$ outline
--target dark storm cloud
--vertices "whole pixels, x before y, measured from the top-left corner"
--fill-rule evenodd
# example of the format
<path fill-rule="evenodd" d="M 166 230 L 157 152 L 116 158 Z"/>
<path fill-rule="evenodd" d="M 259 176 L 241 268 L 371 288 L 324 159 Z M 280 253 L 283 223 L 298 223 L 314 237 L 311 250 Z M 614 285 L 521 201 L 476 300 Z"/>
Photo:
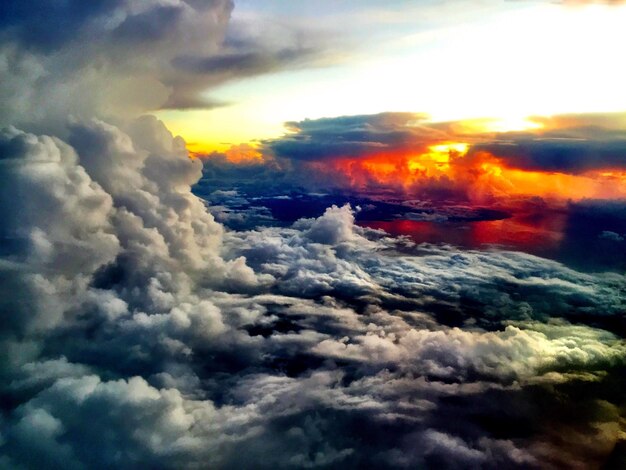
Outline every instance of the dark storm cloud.
<path fill-rule="evenodd" d="M 626 135 L 624 128 L 626 117 L 625 113 L 589 113 L 587 114 L 575 114 L 557 115 L 550 117 L 533 117 L 529 119 L 542 127 L 535 130 L 519 132 L 505 132 L 484 138 L 470 149 L 470 155 L 475 155 L 483 150 L 501 158 L 504 165 L 525 170 L 579 174 L 587 171 L 609 169 L 626 169 Z"/>
<path fill-rule="evenodd" d="M 111 14 L 117 8 L 124 3 L 124 0 L 99 0 L 86 2 L 78 0 L 73 0 L 60 2 L 47 0 L 25 0 L 17 2 L 3 2 L 0 6 L 0 36 L 3 40 L 14 39 L 26 47 L 48 52 L 58 48 L 75 39 L 83 33 L 89 33 L 88 28 L 95 25 L 96 20 Z"/>
<path fill-rule="evenodd" d="M 559 248 L 560 255 L 569 261 L 571 265 L 585 269 L 591 266 L 596 270 L 610 268 L 620 273 L 626 265 L 626 252 L 622 247 L 622 241 L 626 233 L 626 200 L 583 200 L 576 202 L 570 202 L 567 208 L 567 221 L 563 231 L 564 236 Z"/>
<path fill-rule="evenodd" d="M 181 8 L 174 6 L 162 6 L 149 11 L 127 17 L 112 33 L 116 41 L 135 43 L 140 43 L 150 41 L 157 41 L 175 29 L 175 25 L 179 21 L 182 14 Z"/>
<path fill-rule="evenodd" d="M 76 1 L 26 0 L 22 2 L 5 2 L 0 8 L 0 31 L 5 42 L 15 42 L 27 49 L 49 53 L 57 51 L 65 47 L 82 42 L 96 43 L 123 44 L 133 47 L 149 41 L 158 41 L 170 37 L 188 20 L 184 17 L 191 7 L 199 12 L 215 8 L 232 9 L 233 3 L 229 1 L 209 0 L 198 2 L 175 1 L 168 4 L 157 4 L 135 5 L 127 0 L 99 0 L 87 2 Z"/>
<path fill-rule="evenodd" d="M 593 170 L 612 169 L 626 169 L 626 134 L 614 132 L 608 132 L 602 129 L 588 129 L 586 133 L 588 137 L 580 138 L 567 136 L 568 132 L 550 132 L 540 135 L 502 136 L 503 140 L 495 142 L 478 144 L 472 147 L 473 152 L 486 151 L 501 159 L 508 166 L 525 170 L 577 174 Z"/>
<path fill-rule="evenodd" d="M 434 141 L 445 139 L 446 131 L 435 126 L 430 126 L 425 123 L 425 116 L 412 113 L 383 113 L 374 115 L 346 116 L 286 123 L 286 127 L 291 132 L 279 139 L 266 142 L 267 146 L 277 157 L 296 160 L 309 161 L 342 158 L 356 158 L 378 153 L 391 152 L 404 149 L 411 145 L 415 151 Z"/>

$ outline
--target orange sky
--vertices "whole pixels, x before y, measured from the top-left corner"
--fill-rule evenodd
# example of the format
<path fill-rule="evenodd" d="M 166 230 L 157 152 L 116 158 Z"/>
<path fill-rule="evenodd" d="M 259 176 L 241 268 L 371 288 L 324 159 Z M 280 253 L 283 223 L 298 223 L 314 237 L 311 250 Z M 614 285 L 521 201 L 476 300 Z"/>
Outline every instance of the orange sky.
<path fill-rule="evenodd" d="M 620 170 L 592 171 L 577 175 L 554 172 L 527 171 L 508 167 L 499 159 L 487 153 L 468 159 L 466 153 L 454 150 L 461 147 L 462 143 L 450 143 L 431 146 L 427 152 L 415 155 L 397 154 L 384 154 L 358 159 L 338 159 L 327 165 L 326 171 L 343 173 L 349 185 L 355 188 L 364 188 L 372 183 L 397 188 L 409 192 L 417 190 L 422 186 L 435 184 L 460 185 L 466 188 L 468 197 L 476 203 L 484 202 L 493 197 L 520 196 L 537 196 L 550 199 L 621 198 L 626 197 L 626 172 Z M 324 171 L 325 164 L 315 166 L 317 170 Z"/>

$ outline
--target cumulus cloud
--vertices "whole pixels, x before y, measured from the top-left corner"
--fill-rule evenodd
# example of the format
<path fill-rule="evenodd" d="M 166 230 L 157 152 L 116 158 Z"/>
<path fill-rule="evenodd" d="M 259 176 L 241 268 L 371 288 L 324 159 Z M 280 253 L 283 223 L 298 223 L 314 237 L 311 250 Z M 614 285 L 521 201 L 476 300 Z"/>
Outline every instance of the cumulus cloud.
<path fill-rule="evenodd" d="M 283 36 L 284 42 L 278 47 L 271 38 L 258 37 L 256 41 L 235 41 L 228 39 L 244 27 L 228 24 L 235 4 L 230 0 L 176 0 L 161 2 L 139 2 L 131 0 L 85 2 L 71 1 L 30 0 L 16 3 L 6 3 L 0 7 L 0 69 L 4 85 L 0 97 L 5 105 L 0 116 L 0 125 L 16 124 L 40 132 L 61 132 L 69 114 L 83 119 L 98 116 L 132 118 L 145 111 L 161 109 L 212 108 L 229 104 L 209 95 L 208 90 L 226 81 L 296 67 L 325 63 L 326 47 L 320 37 L 303 27 Z"/>
<path fill-rule="evenodd" d="M 621 135 L 616 132 L 603 132 L 596 129 L 590 129 L 587 137 L 574 137 L 578 132 L 569 134 L 561 132 L 520 135 L 503 135 L 501 141 L 476 145 L 473 149 L 475 152 L 486 151 L 501 159 L 507 165 L 525 170 L 554 172 L 578 174 L 594 170 L 621 169 L 626 168 L 626 134 Z"/>
<path fill-rule="evenodd" d="M 39 122 L 39 128 L 58 131 L 63 122 L 54 127 L 55 120 L 65 120 L 68 114 L 89 118 L 95 115 L 132 115 L 147 109 L 157 109 L 183 85 L 179 84 L 170 64 L 172 58 L 184 53 L 210 54 L 216 51 L 224 34 L 233 4 L 229 1 L 208 1 L 138 2 L 126 1 L 104 2 L 51 2 L 46 0 L 22 2 L 2 7 L 2 69 L 7 81 L 3 100 L 7 105 L 3 111 L 3 124 L 23 122 L 30 127 Z"/>

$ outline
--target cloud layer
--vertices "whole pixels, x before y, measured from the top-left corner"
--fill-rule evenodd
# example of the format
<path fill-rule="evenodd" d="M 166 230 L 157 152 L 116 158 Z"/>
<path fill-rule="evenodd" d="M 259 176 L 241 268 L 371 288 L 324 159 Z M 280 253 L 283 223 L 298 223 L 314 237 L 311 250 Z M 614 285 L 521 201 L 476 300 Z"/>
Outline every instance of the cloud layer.
<path fill-rule="evenodd" d="M 268 468 L 359 467 L 558 467 L 575 460 L 585 466 L 604 462 L 620 439 L 620 383 L 626 357 L 621 316 L 626 285 L 621 274 L 587 275 L 524 253 L 461 251 L 452 247 L 421 246 L 355 225 L 351 207 L 331 207 L 320 218 L 300 220 L 290 228 L 269 227 L 240 232 L 224 231 L 189 188 L 201 175 L 200 161 L 188 159 L 182 140 L 173 137 L 155 118 L 141 117 L 122 129 L 98 120 L 73 125 L 68 142 L 9 128 L 2 133 L 3 237 L 9 244 L 2 262 L 2 310 L 8 313 L 2 323 L 2 465 L 12 468 L 61 465 L 68 469 L 145 466 L 175 468 L 263 466 Z M 587 411 L 570 421 L 573 406 Z"/>

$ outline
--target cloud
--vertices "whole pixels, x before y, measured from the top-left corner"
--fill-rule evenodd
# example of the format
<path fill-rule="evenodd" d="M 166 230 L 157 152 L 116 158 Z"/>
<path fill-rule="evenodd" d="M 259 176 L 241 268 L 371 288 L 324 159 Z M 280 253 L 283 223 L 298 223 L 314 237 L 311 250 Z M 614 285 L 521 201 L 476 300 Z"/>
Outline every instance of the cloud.
<path fill-rule="evenodd" d="M 0 70 L 4 79 L 3 91 L 0 97 L 5 105 L 0 116 L 0 125 L 19 124 L 33 131 L 62 133 L 68 114 L 84 120 L 94 116 L 131 119 L 144 112 L 161 109 L 213 108 L 229 104 L 218 98 L 209 96 L 207 91 L 227 81 L 301 66 L 328 63 L 326 47 L 319 37 L 303 27 L 282 37 L 288 39 L 279 46 L 270 38 L 262 35 L 255 41 L 226 41 L 230 29 L 245 31 L 241 25 L 228 25 L 234 5 L 231 0 L 176 0 L 164 2 L 138 2 L 127 0 L 84 2 L 72 1 L 30 0 L 0 7 Z"/>
<path fill-rule="evenodd" d="M 5 3 L 0 9 L 1 26 L 5 37 L 14 38 L 27 48 L 39 49 L 48 52 L 59 48 L 74 39 L 76 32 L 84 33 L 86 29 L 97 24 L 98 19 L 109 15 L 124 3 L 120 1 L 98 1 L 86 3 L 77 1 L 72 1 L 60 3 L 43 0 L 34 0 L 16 3 Z"/>
<path fill-rule="evenodd" d="M 570 6 L 582 6 L 592 4 L 598 4 L 612 6 L 618 6 L 624 4 L 623 0 L 560 0 L 562 4 Z"/>
<path fill-rule="evenodd" d="M 486 151 L 498 157 L 507 166 L 524 170 L 579 174 L 591 171 L 606 170 L 624 170 L 626 163 L 623 157 L 626 138 L 623 129 L 626 117 L 623 113 L 589 113 L 581 114 L 555 115 L 550 117 L 532 116 L 531 121 L 539 125 L 537 129 L 529 131 L 499 133 L 495 138 L 479 142 L 470 149 L 470 155 Z"/>
<path fill-rule="evenodd" d="M 389 468 L 486 466 L 495 468 L 558 467 L 574 461 L 593 468 L 608 458 L 620 459 L 625 357 L 623 320 L 625 281 L 621 273 L 585 273 L 552 261 L 519 252 L 464 250 L 446 245 L 420 245 L 357 225 L 351 205 L 331 205 L 321 215 L 277 224 L 244 189 L 262 175 L 280 190 L 293 173 L 310 163 L 327 163 L 340 154 L 357 158 L 380 151 L 422 149 L 455 136 L 451 124 L 430 124 L 420 115 L 393 113 L 291 123 L 293 134 L 265 144 L 277 157 L 260 161 L 248 147 L 202 160 L 190 157 L 184 142 L 154 117 L 127 118 L 134 110 L 161 106 L 173 97 L 177 105 L 196 103 L 203 89 L 222 80 L 296 66 L 309 59 L 307 40 L 294 47 L 267 43 L 258 50 L 226 30 L 232 5 L 228 0 L 144 2 L 121 0 L 112 2 L 24 2 L 0 6 L 0 72 L 4 75 L 0 140 L 0 348 L 0 466 L 8 468 L 212 467 L 325 468 L 337 466 Z M 583 200 L 576 208 L 583 218 L 591 213 L 621 221 L 623 207 Z M 196 191 L 222 207 L 210 207 L 190 190 L 205 174 L 241 185 L 243 189 L 218 190 L 205 178 Z M 240 215 L 241 231 L 227 230 L 215 217 L 227 221 Z M 313 178 L 303 171 L 298 181 Z"/>
<path fill-rule="evenodd" d="M 285 123 L 290 132 L 282 138 L 267 142 L 268 148 L 272 150 L 276 156 L 293 160 L 309 161 L 353 157 L 359 158 L 374 154 L 413 146 L 418 150 L 426 144 L 445 138 L 446 134 L 435 126 L 431 127 L 424 123 L 425 116 L 412 113 L 384 113 L 375 115 L 347 116 Z"/>
<path fill-rule="evenodd" d="M 184 1 L 139 3 L 130 1 L 94 2 L 85 5 L 81 2 L 53 2 L 46 0 L 21 2 L 19 6 L 4 7 L 1 29 L 2 45 L 0 52 L 0 63 L 8 84 L 2 97 L 7 106 L 3 108 L 2 123 L 23 123 L 31 129 L 60 132 L 69 114 L 82 118 L 106 115 L 132 117 L 145 109 L 156 109 L 183 85 L 174 84 L 170 62 L 172 58 L 185 53 L 209 54 L 216 51 L 225 31 L 233 4 L 227 0 L 200 2 Z"/>
<path fill-rule="evenodd" d="M 501 159 L 508 166 L 530 171 L 555 172 L 573 174 L 578 174 L 594 170 L 626 169 L 626 135 L 620 135 L 614 132 L 605 132 L 595 129 L 589 131 L 589 138 L 569 137 L 564 132 L 544 133 L 538 136 L 533 135 L 504 137 L 498 142 L 479 144 L 473 147 L 474 152 L 486 151 Z"/>
<path fill-rule="evenodd" d="M 289 178 L 301 186 L 310 188 L 372 190 L 387 189 L 398 192 L 410 191 L 414 195 L 429 199 L 467 200 L 471 191 L 469 187 L 476 178 L 473 169 L 459 163 L 468 144 L 461 143 L 461 147 L 445 147 L 451 143 L 459 142 L 451 123 L 432 123 L 424 114 L 408 113 L 382 113 L 375 115 L 345 116 L 286 123 L 287 133 L 281 138 L 265 141 L 265 156 L 278 163 Z"/>
<path fill-rule="evenodd" d="M 612 427 L 619 417 L 596 411 L 579 419 L 567 443 L 549 440 L 548 429 L 563 418 L 541 414 L 571 387 L 581 387 L 587 397 L 605 396 L 611 406 L 620 406 L 620 398 L 607 395 L 626 358 L 620 327 L 608 320 L 619 316 L 622 306 L 623 275 L 586 275 L 553 262 L 521 253 L 461 251 L 450 247 L 417 246 L 356 225 L 351 207 L 331 207 L 320 217 L 301 220 L 290 227 L 269 226 L 239 233 L 223 229 L 189 188 L 201 177 L 201 161 L 188 158 L 183 142 L 152 117 L 143 117 L 122 128 L 97 120 L 73 123 L 67 142 L 10 128 L 2 133 L 3 237 L 12 243 L 3 256 L 3 310 L 13 314 L 1 323 L 3 422 L 3 464 L 12 467 L 58 462 L 69 468 L 145 465 L 186 469 L 208 464 L 232 468 L 254 461 L 269 467 L 319 467 L 368 464 L 388 467 L 482 462 L 486 465 L 534 466 L 546 456 L 570 455 L 591 465 L 597 457 L 587 448 L 569 444 L 585 434 L 590 443 L 617 442 L 617 435 L 589 431 L 601 420 Z M 531 408 L 532 429 L 520 434 L 513 418 L 501 411 L 517 400 Z M 493 414 L 504 416 L 503 430 L 496 434 L 475 420 Z M 213 195 L 246 206 L 247 200 L 233 191 Z M 464 411 L 450 428 L 455 402 Z M 537 386 L 545 396 L 537 401 Z"/>
<path fill-rule="evenodd" d="M 602 232 L 599 237 L 602 239 L 618 242 L 624 241 L 624 237 L 623 237 L 617 233 L 610 231 L 602 231 Z"/>
<path fill-rule="evenodd" d="M 313 52 L 309 50 L 285 49 L 271 54 L 265 54 L 257 52 L 244 52 L 225 54 L 204 58 L 184 56 L 178 57 L 174 60 L 173 65 L 181 70 L 198 73 L 233 74 L 238 76 L 253 75 L 265 72 L 274 69 L 279 68 L 281 64 L 287 64 L 295 62 L 304 57 L 305 58 Z"/>
<path fill-rule="evenodd" d="M 626 137 L 622 131 L 624 116 L 619 113 L 538 117 L 530 118 L 538 129 L 515 132 L 487 132 L 488 120 L 434 123 L 423 115 L 407 113 L 384 113 L 375 115 L 345 116 L 286 123 L 286 135 L 265 142 L 264 152 L 268 159 L 278 162 L 291 179 L 300 184 L 330 189 L 387 190 L 433 200 L 467 200 L 483 204 L 515 195 L 536 196 L 551 198 L 609 198 L 624 197 L 623 175 L 626 164 L 624 160 Z M 567 186 L 579 186 L 579 191 L 567 190 Z"/>
<path fill-rule="evenodd" d="M 216 86 L 229 80 L 241 79 L 279 71 L 313 66 L 317 63 L 323 64 L 322 58 L 324 51 L 321 46 L 300 47 L 273 49 L 258 44 L 251 48 L 247 43 L 245 48 L 231 50 L 206 56 L 202 55 L 182 54 L 173 58 L 171 64 L 177 76 L 173 92 L 161 108 L 168 109 L 212 108 L 228 104 L 202 95 L 203 91 L 212 86 Z"/>

